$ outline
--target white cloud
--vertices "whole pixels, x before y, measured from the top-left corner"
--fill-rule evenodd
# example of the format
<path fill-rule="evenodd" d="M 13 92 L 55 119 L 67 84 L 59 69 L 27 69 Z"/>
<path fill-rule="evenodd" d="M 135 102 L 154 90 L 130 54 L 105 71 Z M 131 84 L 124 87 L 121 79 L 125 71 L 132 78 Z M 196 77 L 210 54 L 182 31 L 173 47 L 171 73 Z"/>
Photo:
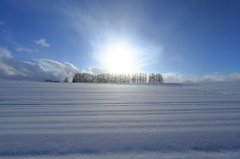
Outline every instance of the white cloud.
<path fill-rule="evenodd" d="M 194 79 L 191 81 L 196 82 L 215 82 L 230 81 L 235 81 L 240 80 L 240 74 L 238 73 L 231 73 L 233 74 L 225 75 L 206 75 L 199 79 Z"/>
<path fill-rule="evenodd" d="M 5 22 L 0 22 L 0 25 L 3 25 L 4 23 Z"/>
<path fill-rule="evenodd" d="M 75 66 L 70 63 L 62 63 L 55 61 L 47 59 L 38 59 L 37 62 L 39 63 L 34 63 L 23 61 L 16 60 L 12 58 L 6 58 L 0 57 L 0 79 L 10 80 L 14 80 L 37 81 L 44 81 L 45 79 L 49 79 L 62 81 L 67 76 L 71 81 L 75 73 L 79 73 L 80 72 Z M 189 78 L 183 75 L 175 73 L 166 73 L 162 74 L 164 79 L 164 83 L 173 83 L 196 82 L 210 82 L 233 81 L 240 81 L 240 73 L 234 73 L 227 75 L 206 75 L 202 77 L 198 78 Z M 108 69 L 97 67 L 91 66 L 88 70 L 84 70 L 80 71 L 90 73 L 94 75 L 105 73 L 109 73 Z"/>
<path fill-rule="evenodd" d="M 177 73 L 173 73 L 169 72 L 171 73 L 166 73 L 162 74 L 164 81 L 164 83 L 180 83 L 197 82 L 213 82 L 230 81 L 239 81 L 240 79 L 240 74 L 238 73 L 234 73 L 227 75 L 215 75 L 217 74 L 211 75 L 206 75 L 202 77 L 191 78 Z M 105 68 L 98 67 L 92 66 L 88 68 L 88 70 L 83 69 L 81 72 L 85 73 L 89 73 L 95 75 L 106 73 L 110 73 L 109 69 Z"/>
<path fill-rule="evenodd" d="M 163 78 L 165 83 L 182 83 L 187 81 L 187 79 L 182 75 L 181 75 L 174 73 L 164 73 L 166 74 L 162 74 Z"/>
<path fill-rule="evenodd" d="M 6 57 L 11 58 L 12 57 L 10 51 L 9 51 L 5 48 L 0 47 L 0 57 Z"/>
<path fill-rule="evenodd" d="M 41 65 L 50 70 L 51 70 L 55 71 L 52 73 L 56 76 L 60 77 L 62 79 L 67 76 L 71 79 L 74 75 L 76 73 L 80 71 L 75 67 L 75 66 L 70 63 L 64 62 L 66 63 L 62 64 L 59 62 L 47 59 L 41 59 L 37 60 L 39 63 Z"/>
<path fill-rule="evenodd" d="M 89 71 L 86 71 L 84 68 L 81 72 L 85 73 L 89 73 L 95 75 L 107 73 L 111 72 L 107 69 L 99 67 L 91 66 L 90 68 L 89 66 Z"/>
<path fill-rule="evenodd" d="M 63 81 L 63 80 L 66 76 L 70 78 L 70 82 L 75 73 L 79 72 L 79 70 L 71 64 L 66 62 L 62 64 L 56 61 L 45 59 L 41 59 L 37 60 L 38 62 L 39 63 L 34 63 L 23 61 L 16 60 L 12 58 L 0 58 L 0 79 L 10 80 L 14 80 L 35 81 L 43 81 L 47 79 Z"/>
<path fill-rule="evenodd" d="M 49 47 L 50 46 L 47 42 L 46 44 L 46 40 L 41 38 L 42 39 L 36 40 L 35 39 L 36 44 L 42 45 L 44 47 Z"/>
<path fill-rule="evenodd" d="M 39 63 L 34 63 L 23 61 L 16 60 L 12 58 L 10 51 L 5 48 L 0 47 L 0 79 L 11 80 L 15 80 L 38 81 L 44 81 L 45 79 L 49 79 L 62 81 L 66 76 L 69 77 L 70 81 L 71 81 L 75 73 L 80 72 L 75 66 L 70 63 L 62 63 L 55 61 L 47 59 L 38 59 L 37 62 Z M 175 73 L 163 73 L 164 83 L 172 83 L 195 82 L 209 82 L 232 81 L 236 81 L 240 80 L 240 73 L 234 73 L 227 75 L 218 75 L 218 73 L 214 73 L 213 75 L 206 75 L 202 77 L 198 78 L 191 78 Z M 110 73 L 109 69 L 92 66 L 87 71 L 83 69 L 81 72 L 86 72 L 90 73 L 95 75 L 105 73 Z"/>
<path fill-rule="evenodd" d="M 192 82 L 216 82 L 233 81 L 239 81 L 240 79 L 240 74 L 238 73 L 234 73 L 227 75 L 219 75 L 214 73 L 213 75 L 204 75 L 203 77 L 197 78 L 190 78 L 183 75 L 180 75 L 176 73 L 164 73 L 163 76 L 165 83 L 175 83 Z"/>

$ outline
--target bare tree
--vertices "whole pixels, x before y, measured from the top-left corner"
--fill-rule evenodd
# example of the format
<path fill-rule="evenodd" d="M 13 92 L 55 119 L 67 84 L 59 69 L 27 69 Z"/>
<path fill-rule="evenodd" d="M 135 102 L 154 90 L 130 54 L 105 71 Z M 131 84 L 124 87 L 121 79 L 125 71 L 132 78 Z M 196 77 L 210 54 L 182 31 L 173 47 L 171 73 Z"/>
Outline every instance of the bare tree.
<path fill-rule="evenodd" d="M 69 80 L 67 76 L 64 80 L 64 82 L 69 82 Z"/>
<path fill-rule="evenodd" d="M 147 83 L 147 79 L 148 79 L 148 83 L 163 83 L 164 80 L 163 79 L 162 75 L 158 73 L 156 74 L 152 73 L 148 75 L 148 78 L 146 73 L 134 74 L 112 74 L 108 74 L 110 73 L 104 74 L 94 75 L 87 73 L 76 73 L 73 78 L 73 81 L 71 82 L 79 82 L 98 83 Z M 64 81 L 64 82 L 68 80 L 68 77 L 66 77 Z"/>

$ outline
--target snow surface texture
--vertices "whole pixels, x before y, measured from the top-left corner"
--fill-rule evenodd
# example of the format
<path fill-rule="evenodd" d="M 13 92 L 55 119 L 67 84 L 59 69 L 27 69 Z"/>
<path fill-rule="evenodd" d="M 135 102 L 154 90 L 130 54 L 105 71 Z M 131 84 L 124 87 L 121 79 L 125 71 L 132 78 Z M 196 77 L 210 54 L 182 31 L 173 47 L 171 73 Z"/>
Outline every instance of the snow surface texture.
<path fill-rule="evenodd" d="M 220 159 L 236 159 L 240 158 L 240 82 L 230 82 L 186 84 L 96 84 L 74 83 L 14 82 L 1 81 L 0 87 L 0 158 L 27 158 L 32 159 L 51 158 L 97 158 L 111 159 L 138 158 L 164 158 L 168 159 L 179 158 L 200 158 L 205 159 L 209 158 Z"/>

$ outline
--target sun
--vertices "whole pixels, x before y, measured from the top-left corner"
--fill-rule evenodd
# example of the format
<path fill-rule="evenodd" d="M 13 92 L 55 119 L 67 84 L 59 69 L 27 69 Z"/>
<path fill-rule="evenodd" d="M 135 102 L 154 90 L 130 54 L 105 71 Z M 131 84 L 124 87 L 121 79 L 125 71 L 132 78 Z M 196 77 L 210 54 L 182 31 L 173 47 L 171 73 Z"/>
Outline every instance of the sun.
<path fill-rule="evenodd" d="M 113 73 L 130 73 L 134 71 L 135 60 L 136 50 L 132 49 L 134 48 L 129 45 L 124 43 L 119 43 L 115 44 L 112 44 L 107 47 L 106 51 L 105 58 L 104 62 L 106 67 Z"/>

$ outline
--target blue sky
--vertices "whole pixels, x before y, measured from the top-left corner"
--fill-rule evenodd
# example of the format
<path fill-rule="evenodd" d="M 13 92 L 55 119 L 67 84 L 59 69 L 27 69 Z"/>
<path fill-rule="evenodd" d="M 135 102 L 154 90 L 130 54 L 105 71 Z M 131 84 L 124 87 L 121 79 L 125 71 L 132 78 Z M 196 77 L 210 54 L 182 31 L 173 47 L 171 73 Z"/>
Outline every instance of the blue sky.
<path fill-rule="evenodd" d="M 161 73 L 176 80 L 171 80 L 174 82 L 197 79 L 212 78 L 223 78 L 229 80 L 234 74 L 234 80 L 240 79 L 239 71 L 240 65 L 240 44 L 240 1 L 236 0 L 229 1 L 225 0 L 125 0 L 61 0 L 23 0 L 19 1 L 15 0 L 1 0 L 0 5 L 0 70 L 1 74 L 0 78 L 5 79 L 42 80 L 48 76 L 52 78 L 62 78 L 67 75 L 70 76 L 76 72 L 81 71 L 96 73 L 107 72 L 113 68 L 117 70 L 120 66 L 125 69 L 120 71 L 155 73 Z M 33 78 L 35 72 L 39 72 L 39 78 Z"/>

